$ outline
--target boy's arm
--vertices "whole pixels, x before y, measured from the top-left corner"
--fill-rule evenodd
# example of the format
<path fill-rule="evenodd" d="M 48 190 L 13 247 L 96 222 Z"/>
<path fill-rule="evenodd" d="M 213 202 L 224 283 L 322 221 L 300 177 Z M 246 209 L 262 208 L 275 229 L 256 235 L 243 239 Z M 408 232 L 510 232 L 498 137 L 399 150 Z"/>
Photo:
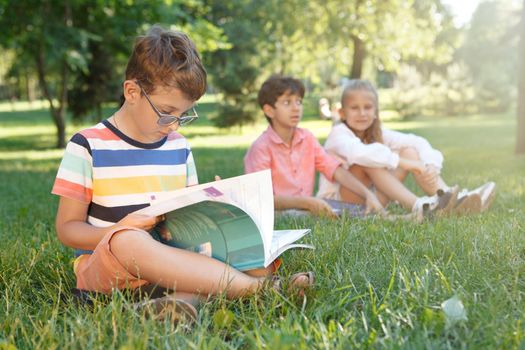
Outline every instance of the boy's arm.
<path fill-rule="evenodd" d="M 274 207 L 276 210 L 297 209 L 301 209 L 306 210 L 316 215 L 332 217 L 336 216 L 331 207 L 323 200 L 319 198 L 313 197 L 298 196 L 280 195 L 274 195 Z"/>
<path fill-rule="evenodd" d="M 87 219 L 89 203 L 86 203 L 65 197 L 60 196 L 60 199 L 56 219 L 56 229 L 59 240 L 65 245 L 77 249 L 94 250 L 97 245 L 107 233 L 120 226 L 125 227 L 133 227 L 145 230 L 152 229 L 161 217 L 152 217 L 143 215 L 129 214 L 117 223 L 108 227 L 96 227 L 87 223 Z"/>
<path fill-rule="evenodd" d="M 371 191 L 349 172 L 344 170 L 342 167 L 338 167 L 334 173 L 333 179 L 343 186 L 365 199 L 366 207 L 366 213 L 374 212 L 378 212 L 380 213 L 384 211 L 384 209 L 380 202 L 375 195 Z"/>

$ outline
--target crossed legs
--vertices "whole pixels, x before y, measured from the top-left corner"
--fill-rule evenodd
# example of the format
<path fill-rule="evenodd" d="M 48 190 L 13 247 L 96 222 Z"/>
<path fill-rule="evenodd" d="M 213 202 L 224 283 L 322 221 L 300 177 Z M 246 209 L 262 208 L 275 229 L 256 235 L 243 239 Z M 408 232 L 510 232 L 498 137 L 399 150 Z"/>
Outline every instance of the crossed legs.
<path fill-rule="evenodd" d="M 411 191 L 406 188 L 394 174 L 385 168 L 375 168 L 363 167 L 358 165 L 354 165 L 348 170 L 366 186 L 369 187 L 373 184 L 377 190 L 376 195 L 383 205 L 385 205 L 392 200 L 397 200 L 406 210 L 411 210 L 417 198 Z M 343 201 L 359 204 L 363 204 L 363 199 L 344 187 L 341 187 L 340 192 L 342 202 Z"/>
<path fill-rule="evenodd" d="M 183 299 L 190 299 L 199 295 L 204 296 L 225 293 L 228 298 L 235 298 L 255 293 L 261 289 L 267 276 L 273 272 L 271 268 L 254 270 L 250 272 L 253 276 L 239 271 L 215 259 L 193 252 L 167 246 L 140 232 L 132 230 L 124 230 L 114 235 L 111 241 L 111 251 L 124 268 L 133 275 L 165 288 L 176 290 Z M 298 287 L 309 282 L 307 277 L 302 277 L 295 282 Z"/>
<path fill-rule="evenodd" d="M 366 186 L 369 187 L 373 184 L 377 190 L 377 196 L 383 205 L 385 205 L 392 200 L 398 201 L 406 210 L 411 210 L 418 197 L 404 186 L 403 182 L 409 173 L 408 171 L 400 168 L 391 171 L 385 168 L 373 168 L 354 165 L 350 167 L 349 171 Z M 413 174 L 417 184 L 427 195 L 435 195 L 438 189 L 444 189 L 448 187 L 442 178 L 438 174 L 436 181 L 429 181 L 426 177 L 421 174 Z M 363 199 L 348 189 L 341 187 L 340 192 L 342 201 L 359 204 L 363 204 Z M 418 161 L 420 156 L 414 148 L 404 148 L 400 153 L 400 157 Z"/>

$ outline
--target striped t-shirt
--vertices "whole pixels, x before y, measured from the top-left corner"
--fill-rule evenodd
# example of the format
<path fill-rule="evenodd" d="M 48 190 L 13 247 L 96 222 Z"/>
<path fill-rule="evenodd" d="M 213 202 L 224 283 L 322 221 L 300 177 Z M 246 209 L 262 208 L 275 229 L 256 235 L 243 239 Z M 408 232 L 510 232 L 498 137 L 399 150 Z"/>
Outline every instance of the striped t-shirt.
<path fill-rule="evenodd" d="M 90 204 L 88 211 L 88 223 L 98 227 L 107 227 L 117 222 L 129 213 L 148 206 L 157 201 L 167 198 L 175 190 L 198 183 L 195 165 L 191 150 L 186 139 L 176 132 L 172 132 L 165 138 L 155 143 L 144 144 L 128 137 L 106 120 L 98 124 L 75 134 L 68 143 L 51 193 Z"/>

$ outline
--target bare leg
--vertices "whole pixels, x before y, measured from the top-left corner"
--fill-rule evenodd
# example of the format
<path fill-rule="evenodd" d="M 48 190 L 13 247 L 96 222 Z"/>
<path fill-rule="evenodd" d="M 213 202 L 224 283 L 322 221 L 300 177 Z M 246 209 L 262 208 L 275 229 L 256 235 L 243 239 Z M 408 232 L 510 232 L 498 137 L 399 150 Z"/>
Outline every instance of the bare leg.
<path fill-rule="evenodd" d="M 364 199 L 355 193 L 343 186 L 340 186 L 340 196 L 342 201 L 350 203 L 359 204 L 364 204 Z M 368 175 L 364 172 L 362 167 L 354 165 L 350 167 L 349 171 L 362 183 L 367 187 L 371 186 L 372 182 Z"/>
<path fill-rule="evenodd" d="M 179 292 L 175 292 L 174 296 L 178 299 L 182 300 L 189 303 L 194 306 L 197 307 L 203 302 L 207 299 L 206 298 L 199 294 L 191 293 Z"/>
<path fill-rule="evenodd" d="M 417 199 L 417 196 L 415 195 L 402 184 L 390 171 L 385 168 L 364 168 L 366 172 L 376 187 L 389 199 L 398 201 L 404 208 L 410 211 Z"/>
<path fill-rule="evenodd" d="M 360 181 L 367 187 L 371 186 L 373 182 L 368 173 L 367 172 L 367 168 L 357 165 L 355 165 L 350 167 L 349 171 Z M 357 204 L 364 204 L 364 200 L 359 196 L 353 192 L 346 188 L 341 186 L 340 191 L 341 201 Z M 378 189 L 376 195 L 379 200 L 383 206 L 387 205 L 390 201 L 390 198 Z"/>
<path fill-rule="evenodd" d="M 115 234 L 110 243 L 113 254 L 130 273 L 160 286 L 191 294 L 214 295 L 225 292 L 229 298 L 233 298 L 253 294 L 261 288 L 264 278 L 252 277 L 234 269 L 219 261 L 200 254 L 167 246 L 138 231 L 125 230 Z"/>
<path fill-rule="evenodd" d="M 397 200 L 406 210 L 411 210 L 417 198 L 417 197 L 402 184 L 395 175 L 385 168 L 371 168 L 354 165 L 350 169 L 353 175 L 361 181 L 364 185 L 368 187 L 373 183 L 378 190 L 377 195 L 383 205 L 385 205 L 391 200 Z M 363 202 L 362 198 L 345 188 L 341 186 L 340 194 L 343 201 L 360 204 Z"/>
<path fill-rule="evenodd" d="M 430 183 L 422 176 L 415 174 L 413 174 L 417 184 L 427 195 L 435 195 L 438 189 L 445 189 L 449 187 L 438 174 L 436 181 L 432 183 Z M 403 149 L 400 153 L 400 157 L 413 160 L 420 160 L 418 152 L 413 148 L 409 147 Z M 402 182 L 408 173 L 402 169 L 396 169 L 396 172 L 399 172 L 399 176 L 397 173 L 396 175 Z"/>
<path fill-rule="evenodd" d="M 409 173 L 408 171 L 401 168 L 396 168 L 392 173 L 400 182 L 404 182 Z"/>

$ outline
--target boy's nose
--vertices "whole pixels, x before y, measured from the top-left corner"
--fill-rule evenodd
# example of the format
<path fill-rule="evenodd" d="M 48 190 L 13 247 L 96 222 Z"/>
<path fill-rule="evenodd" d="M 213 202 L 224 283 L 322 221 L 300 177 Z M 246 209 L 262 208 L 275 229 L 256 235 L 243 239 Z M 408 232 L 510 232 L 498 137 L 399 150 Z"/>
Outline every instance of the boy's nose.
<path fill-rule="evenodd" d="M 293 103 L 292 106 L 294 110 L 300 110 L 302 108 L 302 104 L 298 103 Z"/>

